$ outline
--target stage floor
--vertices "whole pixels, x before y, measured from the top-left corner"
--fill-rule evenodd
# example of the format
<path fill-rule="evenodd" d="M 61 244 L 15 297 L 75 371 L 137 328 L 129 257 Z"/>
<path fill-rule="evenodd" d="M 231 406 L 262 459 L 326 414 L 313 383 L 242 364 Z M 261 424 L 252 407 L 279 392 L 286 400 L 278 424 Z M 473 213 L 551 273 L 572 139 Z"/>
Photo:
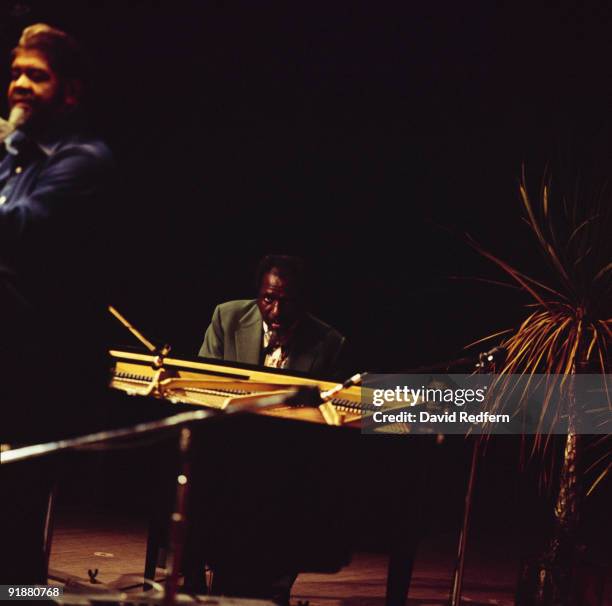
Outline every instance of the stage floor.
<path fill-rule="evenodd" d="M 58 511 L 56 519 L 50 566 L 52 576 L 88 579 L 88 570 L 97 571 L 96 580 L 120 588 L 130 587 L 137 582 L 128 575 L 143 575 L 146 539 L 146 527 L 143 521 L 132 514 L 72 511 Z M 378 554 L 359 553 L 354 556 L 352 563 L 337 574 L 300 574 L 292 591 L 292 603 L 309 600 L 310 606 L 382 606 L 384 602 L 386 571 L 386 557 Z M 463 597 L 465 604 L 508 606 L 512 604 L 519 563 L 518 552 L 514 545 L 497 543 L 490 538 L 474 537 L 468 552 Z M 446 606 L 452 575 L 457 537 L 449 534 L 428 537 L 419 549 L 408 602 L 409 606 Z M 163 577 L 163 569 L 158 569 L 159 577 Z"/>

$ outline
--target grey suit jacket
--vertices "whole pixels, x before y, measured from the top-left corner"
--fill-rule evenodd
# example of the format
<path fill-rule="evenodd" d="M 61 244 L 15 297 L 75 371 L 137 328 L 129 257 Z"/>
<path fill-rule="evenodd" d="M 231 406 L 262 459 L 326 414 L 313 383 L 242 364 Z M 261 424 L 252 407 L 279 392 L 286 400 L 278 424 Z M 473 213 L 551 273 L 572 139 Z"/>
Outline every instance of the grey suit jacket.
<path fill-rule="evenodd" d="M 209 358 L 214 358 L 257 365 L 261 364 L 263 332 L 263 322 L 256 300 L 237 300 L 218 305 L 214 311 L 211 323 L 206 332 L 199 356 Z M 288 370 L 294 370 L 314 375 L 326 375 L 333 373 L 340 353 L 346 340 L 338 331 L 307 313 L 297 328 L 293 339 L 289 361 Z"/>

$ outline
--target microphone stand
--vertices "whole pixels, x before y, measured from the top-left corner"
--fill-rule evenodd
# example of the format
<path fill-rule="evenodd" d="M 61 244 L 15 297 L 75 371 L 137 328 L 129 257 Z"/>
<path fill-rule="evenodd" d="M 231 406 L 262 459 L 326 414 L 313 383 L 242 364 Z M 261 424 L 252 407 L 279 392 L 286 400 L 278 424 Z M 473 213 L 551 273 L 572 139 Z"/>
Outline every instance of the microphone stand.
<path fill-rule="evenodd" d="M 464 514 L 460 533 L 455 567 L 451 592 L 448 606 L 460 606 L 464 573 L 467 541 L 467 537 L 469 530 L 474 489 L 481 446 L 480 437 L 474 436 L 469 477 L 464 500 Z M 502 363 L 501 354 L 505 354 L 505 350 L 499 346 L 487 352 L 480 353 L 476 367 L 476 373 L 490 372 L 494 373 L 497 363 Z"/>
<path fill-rule="evenodd" d="M 179 439 L 179 452 L 181 468 L 176 480 L 175 507 L 170 519 L 169 540 L 171 551 L 170 571 L 166 581 L 163 602 L 163 606 L 172 606 L 175 602 L 179 581 L 184 547 L 187 522 L 187 506 L 189 490 L 189 484 L 191 480 L 190 469 L 190 451 L 192 443 L 192 430 L 188 426 L 181 428 Z"/>

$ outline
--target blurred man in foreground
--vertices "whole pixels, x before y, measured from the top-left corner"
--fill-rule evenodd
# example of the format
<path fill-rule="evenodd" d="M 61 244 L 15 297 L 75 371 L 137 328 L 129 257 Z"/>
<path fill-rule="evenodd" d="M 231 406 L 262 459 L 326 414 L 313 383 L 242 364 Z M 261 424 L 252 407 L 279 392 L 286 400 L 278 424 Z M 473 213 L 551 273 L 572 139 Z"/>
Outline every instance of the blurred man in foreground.
<path fill-rule="evenodd" d="M 0 170 L 0 371 L 2 386 L 0 442 L 11 444 L 38 442 L 81 431 L 80 420 L 87 419 L 90 400 L 103 390 L 108 380 L 102 331 L 104 299 L 100 294 L 104 281 L 98 267 L 103 256 L 97 244 L 97 234 L 104 231 L 101 226 L 103 189 L 108 185 L 113 165 L 110 151 L 101 141 L 86 133 L 83 105 L 89 75 L 81 48 L 69 35 L 42 23 L 26 28 L 11 56 L 11 72 L 8 93 L 9 118 L 2 135 Z M 43 541 L 46 505 L 52 482 L 46 459 L 2 466 L 3 513 L 0 529 L 3 544 L 0 583 L 46 583 L 46 567 Z"/>

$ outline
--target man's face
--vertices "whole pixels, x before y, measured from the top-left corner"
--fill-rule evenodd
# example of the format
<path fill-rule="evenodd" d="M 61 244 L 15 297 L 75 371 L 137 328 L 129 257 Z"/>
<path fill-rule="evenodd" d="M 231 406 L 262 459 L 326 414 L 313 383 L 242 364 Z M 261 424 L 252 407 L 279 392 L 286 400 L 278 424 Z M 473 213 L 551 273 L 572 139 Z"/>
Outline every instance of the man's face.
<path fill-rule="evenodd" d="M 49 65 L 44 55 L 37 51 L 29 50 L 18 50 L 11 66 L 11 77 L 8 90 L 8 100 L 10 111 L 19 106 L 27 116 L 26 121 L 29 127 L 39 127 L 48 125 L 63 109 L 64 102 L 58 77 Z"/>
<path fill-rule="evenodd" d="M 273 269 L 264 275 L 261 282 L 257 300 L 258 306 L 264 320 L 270 329 L 280 335 L 288 332 L 300 318 L 303 313 L 303 303 L 300 299 L 294 285 L 289 277 L 281 277 Z"/>

